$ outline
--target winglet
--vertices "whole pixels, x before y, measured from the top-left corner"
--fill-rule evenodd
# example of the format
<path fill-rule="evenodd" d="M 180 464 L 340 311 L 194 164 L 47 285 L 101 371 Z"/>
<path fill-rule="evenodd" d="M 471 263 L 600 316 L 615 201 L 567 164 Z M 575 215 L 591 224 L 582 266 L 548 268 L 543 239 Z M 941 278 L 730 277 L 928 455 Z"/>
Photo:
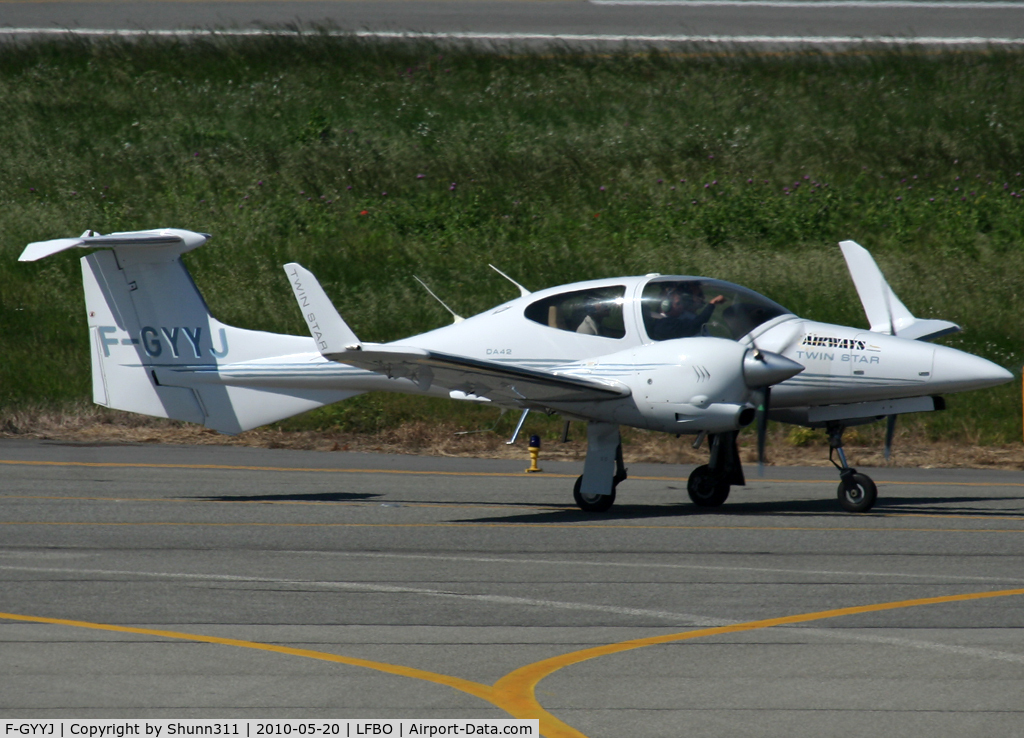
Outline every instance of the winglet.
<path fill-rule="evenodd" d="M 312 273 L 296 263 L 288 263 L 284 267 L 301 311 L 319 351 L 324 355 L 342 353 L 348 350 L 361 350 L 361 344 L 354 333 L 341 317 Z"/>
<path fill-rule="evenodd" d="M 957 325 L 948 321 L 916 318 L 899 299 L 891 289 L 870 253 L 856 242 L 847 240 L 840 243 L 848 268 L 869 321 L 871 331 L 909 339 L 932 340 L 946 334 L 958 332 L 962 329 Z"/>

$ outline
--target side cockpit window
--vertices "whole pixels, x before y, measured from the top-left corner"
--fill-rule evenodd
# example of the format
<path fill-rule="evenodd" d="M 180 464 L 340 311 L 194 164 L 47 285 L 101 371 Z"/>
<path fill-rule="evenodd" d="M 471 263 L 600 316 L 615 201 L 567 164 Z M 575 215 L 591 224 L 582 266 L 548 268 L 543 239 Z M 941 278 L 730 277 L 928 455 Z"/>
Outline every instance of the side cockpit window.
<path fill-rule="evenodd" d="M 712 336 L 737 340 L 763 323 L 791 312 L 758 293 L 717 279 L 684 279 L 651 281 L 644 289 L 641 301 L 641 308 L 645 330 L 652 340 L 658 341 L 695 336 Z"/>
<path fill-rule="evenodd" d="M 534 302 L 525 309 L 525 318 L 549 327 L 580 334 L 620 339 L 625 336 L 623 313 L 625 286 L 610 286 L 559 294 Z"/>

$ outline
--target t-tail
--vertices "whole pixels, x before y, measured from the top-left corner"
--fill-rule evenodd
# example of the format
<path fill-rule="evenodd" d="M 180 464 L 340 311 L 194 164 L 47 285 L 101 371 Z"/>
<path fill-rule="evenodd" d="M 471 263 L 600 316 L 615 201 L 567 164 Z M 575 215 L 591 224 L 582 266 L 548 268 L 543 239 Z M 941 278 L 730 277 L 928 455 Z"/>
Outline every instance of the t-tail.
<path fill-rule="evenodd" d="M 99 405 L 149 415 L 199 423 L 225 433 L 237 433 L 350 397 L 360 393 L 321 385 L 303 388 L 285 387 L 284 375 L 296 361 L 323 361 L 312 338 L 247 330 L 227 325 L 213 317 L 180 256 L 204 244 L 210 236 L 176 228 L 99 235 L 88 231 L 80 237 L 33 243 L 23 251 L 19 261 L 34 261 L 71 248 L 99 249 L 81 259 L 90 339 L 93 399 Z"/>

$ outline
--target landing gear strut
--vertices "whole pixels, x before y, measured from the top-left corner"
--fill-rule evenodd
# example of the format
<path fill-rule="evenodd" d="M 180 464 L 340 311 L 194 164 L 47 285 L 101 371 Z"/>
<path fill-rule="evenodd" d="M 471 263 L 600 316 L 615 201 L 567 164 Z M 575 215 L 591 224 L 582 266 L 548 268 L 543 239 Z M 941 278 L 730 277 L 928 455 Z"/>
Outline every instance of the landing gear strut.
<path fill-rule="evenodd" d="M 700 466 L 693 470 L 688 478 L 687 490 L 692 503 L 702 507 L 716 507 L 722 505 L 728 497 L 732 485 L 745 485 L 745 480 L 737 446 L 738 431 L 710 435 L 710 457 L 709 464 Z"/>
<path fill-rule="evenodd" d="M 588 422 L 588 445 L 587 454 L 584 464 L 584 474 L 577 478 L 574 486 L 573 497 L 578 507 L 585 512 L 604 512 L 611 508 L 615 500 L 617 485 L 628 477 L 623 461 L 620 432 L 617 425 L 595 422 Z"/>
<path fill-rule="evenodd" d="M 877 498 L 877 487 L 871 478 L 858 472 L 853 468 L 849 466 L 843 449 L 842 437 L 845 427 L 840 424 L 830 424 L 827 429 L 830 449 L 829 459 L 839 471 L 841 481 L 837 490 L 837 494 L 841 507 L 848 512 L 868 512 L 873 506 Z M 841 463 L 835 461 L 832 454 L 837 454 Z"/>

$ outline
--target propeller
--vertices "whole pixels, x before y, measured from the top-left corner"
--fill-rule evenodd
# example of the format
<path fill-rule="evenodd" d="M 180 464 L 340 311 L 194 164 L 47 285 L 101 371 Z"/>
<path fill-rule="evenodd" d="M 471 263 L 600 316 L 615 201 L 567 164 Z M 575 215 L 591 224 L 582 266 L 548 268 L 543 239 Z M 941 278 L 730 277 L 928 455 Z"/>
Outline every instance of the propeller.
<path fill-rule="evenodd" d="M 757 420 L 756 424 L 757 440 L 758 475 L 763 477 L 764 473 L 766 437 L 768 417 L 768 413 L 770 409 L 770 386 L 766 386 L 763 390 L 761 401 L 757 407 Z"/>
<path fill-rule="evenodd" d="M 884 450 L 884 459 L 889 462 L 891 454 L 893 441 L 896 427 L 897 415 L 889 415 L 887 418 L 887 423 Z"/>
<path fill-rule="evenodd" d="M 803 371 L 804 366 L 780 354 L 761 350 L 755 346 L 745 356 L 743 362 L 744 381 L 757 395 L 757 446 L 759 475 L 763 476 L 767 425 L 770 406 L 771 386 L 782 382 Z"/>

